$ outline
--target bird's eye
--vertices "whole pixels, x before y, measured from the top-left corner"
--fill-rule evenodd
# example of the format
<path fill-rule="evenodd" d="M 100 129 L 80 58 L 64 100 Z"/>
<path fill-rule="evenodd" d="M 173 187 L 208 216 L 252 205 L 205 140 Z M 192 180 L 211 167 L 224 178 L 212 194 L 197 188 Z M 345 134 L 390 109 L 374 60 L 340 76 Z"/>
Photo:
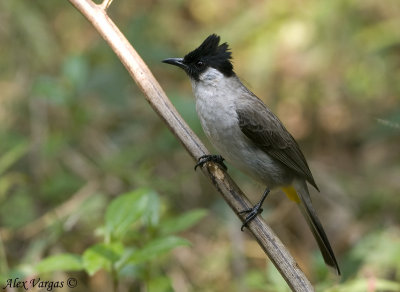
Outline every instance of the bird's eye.
<path fill-rule="evenodd" d="M 204 66 L 204 62 L 200 61 L 199 60 L 196 64 L 197 67 L 200 68 Z"/>

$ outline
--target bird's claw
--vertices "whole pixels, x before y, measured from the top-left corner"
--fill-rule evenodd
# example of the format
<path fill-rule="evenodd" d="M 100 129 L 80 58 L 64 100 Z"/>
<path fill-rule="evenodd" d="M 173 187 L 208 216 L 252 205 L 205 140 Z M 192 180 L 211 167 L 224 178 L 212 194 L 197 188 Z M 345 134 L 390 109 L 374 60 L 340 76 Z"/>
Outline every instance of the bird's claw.
<path fill-rule="evenodd" d="M 225 170 L 227 170 L 227 166 L 225 165 L 223 161 L 226 160 L 220 155 L 204 155 L 200 157 L 199 157 L 198 161 L 194 167 L 194 171 L 195 170 L 200 166 L 201 167 L 206 163 L 210 161 L 211 161 L 218 164 Z"/>
<path fill-rule="evenodd" d="M 263 209 L 261 208 L 261 204 L 258 203 L 253 207 L 249 209 L 244 210 L 239 212 L 240 215 L 247 213 L 248 214 L 245 218 L 243 223 L 241 227 L 241 231 L 243 231 L 246 226 L 247 228 L 248 223 L 252 221 L 258 214 L 262 213 Z"/>

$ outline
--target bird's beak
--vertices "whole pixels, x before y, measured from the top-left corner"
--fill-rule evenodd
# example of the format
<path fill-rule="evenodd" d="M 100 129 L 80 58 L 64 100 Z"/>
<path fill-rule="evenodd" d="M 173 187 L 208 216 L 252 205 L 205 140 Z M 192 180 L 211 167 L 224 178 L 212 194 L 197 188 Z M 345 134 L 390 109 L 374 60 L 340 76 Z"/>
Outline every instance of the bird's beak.
<path fill-rule="evenodd" d="M 161 62 L 177 66 L 185 70 L 186 68 L 187 70 L 187 65 L 183 62 L 183 58 L 169 58 L 164 60 Z"/>

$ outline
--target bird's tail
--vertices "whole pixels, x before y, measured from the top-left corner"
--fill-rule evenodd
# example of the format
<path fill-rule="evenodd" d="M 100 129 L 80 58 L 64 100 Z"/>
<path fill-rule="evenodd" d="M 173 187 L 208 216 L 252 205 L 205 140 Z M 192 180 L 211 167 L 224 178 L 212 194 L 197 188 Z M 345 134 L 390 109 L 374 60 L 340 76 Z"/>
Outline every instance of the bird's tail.
<path fill-rule="evenodd" d="M 325 263 L 335 269 L 337 274 L 340 275 L 340 270 L 338 265 L 334 254 L 328 239 L 325 233 L 321 223 L 313 207 L 307 186 L 305 181 L 295 181 L 293 190 L 291 195 L 289 196 L 288 188 L 283 189 L 293 201 L 292 197 L 295 197 L 294 201 L 299 205 L 300 209 L 308 224 L 318 245 L 324 259 Z M 294 191 L 297 191 L 297 196 L 293 195 Z"/>

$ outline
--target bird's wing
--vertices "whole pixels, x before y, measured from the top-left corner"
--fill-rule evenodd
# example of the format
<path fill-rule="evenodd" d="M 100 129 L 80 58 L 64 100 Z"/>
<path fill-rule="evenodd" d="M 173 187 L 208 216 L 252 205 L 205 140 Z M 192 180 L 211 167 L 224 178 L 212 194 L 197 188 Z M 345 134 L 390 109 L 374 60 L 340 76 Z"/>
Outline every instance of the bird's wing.
<path fill-rule="evenodd" d="M 254 96 L 238 101 L 236 110 L 238 115 L 239 125 L 243 133 L 256 145 L 272 157 L 276 159 L 288 167 L 306 180 L 318 190 L 317 186 L 304 156 L 297 143 L 280 121 L 264 104 L 261 100 Z"/>

